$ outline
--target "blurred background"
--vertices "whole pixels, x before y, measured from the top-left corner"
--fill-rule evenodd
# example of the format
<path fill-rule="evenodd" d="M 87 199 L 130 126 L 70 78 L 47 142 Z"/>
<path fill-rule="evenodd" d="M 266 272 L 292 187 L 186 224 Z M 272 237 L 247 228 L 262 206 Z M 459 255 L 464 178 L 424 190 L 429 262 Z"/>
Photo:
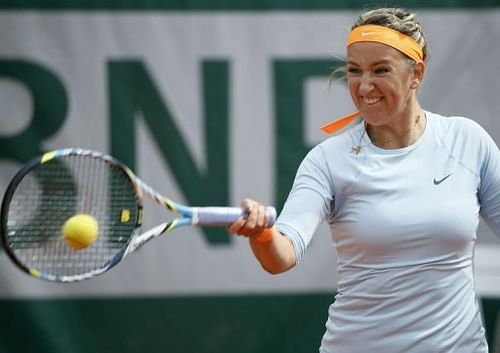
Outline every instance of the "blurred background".
<path fill-rule="evenodd" d="M 371 1 L 323 0 L 144 0 L 52 0 L 40 1 L 0 0 L 0 195 L 4 193 L 11 178 L 23 163 L 49 149 L 79 147 L 110 153 L 133 168 L 142 179 L 176 201 L 194 205 L 236 205 L 247 196 L 281 208 L 292 182 L 297 166 L 307 151 L 325 138 L 317 127 L 353 109 L 343 81 L 328 85 L 330 71 L 343 63 L 347 33 L 360 11 L 381 5 Z M 265 273 L 254 259 L 246 240 L 229 238 L 224 229 L 184 229 L 149 244 L 108 273 L 90 281 L 67 285 L 37 281 L 17 270 L 0 251 L 0 353 L 217 352 L 317 352 L 329 305 L 333 302 L 336 288 L 336 255 L 325 225 L 318 232 L 299 267 L 277 277 Z M 410 0 L 386 4 L 410 8 L 417 13 L 429 40 L 429 67 L 419 96 L 425 109 L 443 114 L 467 116 L 481 123 L 500 144 L 500 79 L 500 5 L 498 1 L 450 0 L 441 2 Z M 500 240 L 481 223 L 476 251 L 476 283 L 491 352 L 500 352 Z M 161 223 L 164 210 L 146 213 L 145 228 Z"/>

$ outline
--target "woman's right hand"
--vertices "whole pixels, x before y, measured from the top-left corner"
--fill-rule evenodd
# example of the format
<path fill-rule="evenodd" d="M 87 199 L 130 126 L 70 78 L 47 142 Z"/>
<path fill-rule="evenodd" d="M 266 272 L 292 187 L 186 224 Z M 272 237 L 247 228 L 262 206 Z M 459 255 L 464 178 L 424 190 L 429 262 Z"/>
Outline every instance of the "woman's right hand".
<path fill-rule="evenodd" d="M 264 269 L 270 273 L 275 274 L 281 273 L 286 271 L 293 267 L 296 263 L 295 251 L 292 242 L 289 237 L 283 234 L 279 233 L 275 226 L 268 227 L 269 216 L 264 205 L 252 199 L 244 199 L 241 204 L 242 209 L 246 211 L 247 217 L 241 217 L 227 228 L 229 233 L 248 238 L 250 241 L 250 245 L 254 254 Z"/>
<path fill-rule="evenodd" d="M 268 228 L 268 223 L 270 218 L 265 206 L 257 201 L 250 199 L 244 199 L 240 205 L 247 217 L 241 217 L 228 227 L 229 234 L 232 234 L 246 237 L 250 239 L 254 239 L 260 236 Z"/>

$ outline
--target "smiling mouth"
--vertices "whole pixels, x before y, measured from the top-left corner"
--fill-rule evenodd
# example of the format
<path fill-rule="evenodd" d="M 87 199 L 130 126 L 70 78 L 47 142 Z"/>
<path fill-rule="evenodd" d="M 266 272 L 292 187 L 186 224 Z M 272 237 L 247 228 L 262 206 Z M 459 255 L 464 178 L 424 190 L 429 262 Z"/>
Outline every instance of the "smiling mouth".
<path fill-rule="evenodd" d="M 382 97 L 375 97 L 371 98 L 363 97 L 362 99 L 365 104 L 369 106 L 374 105 L 381 101 L 382 99 Z"/>

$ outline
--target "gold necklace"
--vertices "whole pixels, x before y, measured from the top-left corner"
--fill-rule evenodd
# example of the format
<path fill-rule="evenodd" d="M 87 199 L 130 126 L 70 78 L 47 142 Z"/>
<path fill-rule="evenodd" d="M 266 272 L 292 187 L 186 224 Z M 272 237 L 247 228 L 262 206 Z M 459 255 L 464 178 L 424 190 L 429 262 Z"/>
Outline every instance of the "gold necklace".
<path fill-rule="evenodd" d="M 373 144 L 374 145 L 376 144 L 376 140 L 371 140 L 370 138 L 370 142 L 366 144 L 362 145 L 361 144 L 361 140 L 362 142 L 363 138 L 367 133 L 367 125 L 365 121 L 364 126 L 364 130 L 358 142 L 358 144 L 353 146 L 351 150 L 351 154 L 358 155 L 361 151 L 361 149 L 365 147 Z M 407 135 L 409 133 L 416 127 L 420 120 L 420 115 L 418 115 L 415 120 L 415 123 L 400 135 L 397 137 L 403 137 Z M 383 146 L 396 138 L 393 136 L 386 139 L 379 143 L 378 144 L 379 146 Z"/>

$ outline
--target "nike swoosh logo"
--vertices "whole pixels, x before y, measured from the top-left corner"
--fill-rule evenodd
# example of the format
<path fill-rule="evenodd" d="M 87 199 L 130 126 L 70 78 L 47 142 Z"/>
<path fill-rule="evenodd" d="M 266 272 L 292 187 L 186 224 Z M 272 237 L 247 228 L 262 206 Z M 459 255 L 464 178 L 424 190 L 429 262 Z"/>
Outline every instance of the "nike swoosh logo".
<path fill-rule="evenodd" d="M 441 179 L 438 180 L 434 178 L 433 183 L 435 184 L 433 185 L 438 185 L 440 184 L 451 176 L 454 173 L 451 173 Z"/>
<path fill-rule="evenodd" d="M 361 35 L 362 37 L 365 36 L 371 35 L 377 33 L 375 32 L 362 32 Z"/>

